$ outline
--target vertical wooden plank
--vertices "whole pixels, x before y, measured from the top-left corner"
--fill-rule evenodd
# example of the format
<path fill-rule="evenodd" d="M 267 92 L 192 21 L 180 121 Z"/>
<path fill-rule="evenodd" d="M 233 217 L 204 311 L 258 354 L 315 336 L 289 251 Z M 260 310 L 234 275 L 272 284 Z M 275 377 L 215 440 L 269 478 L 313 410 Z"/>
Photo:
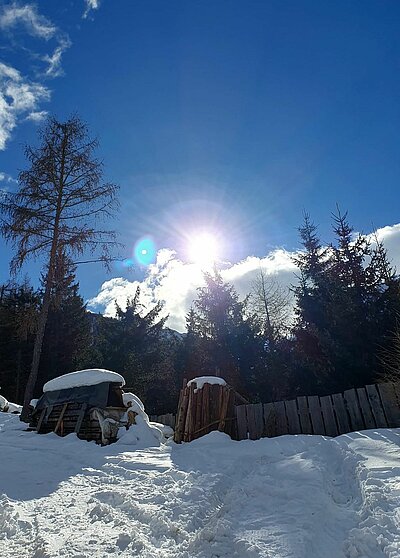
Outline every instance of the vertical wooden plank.
<path fill-rule="evenodd" d="M 275 408 L 273 403 L 268 403 L 263 405 L 264 425 L 263 436 L 269 437 L 273 437 L 277 436 L 277 428 L 276 415 Z"/>
<path fill-rule="evenodd" d="M 323 423 L 321 408 L 319 398 L 318 396 L 308 396 L 307 401 L 308 399 L 308 405 L 310 413 L 312 428 L 314 435 L 326 435 L 326 432 L 324 422 Z"/>
<path fill-rule="evenodd" d="M 183 441 L 185 424 L 187 410 L 188 404 L 188 394 L 189 388 L 185 388 L 182 392 L 182 396 L 180 400 L 180 405 L 178 409 L 177 422 L 175 431 L 174 440 L 176 443 L 180 443 Z"/>
<path fill-rule="evenodd" d="M 194 404 L 194 418 L 193 437 L 195 438 L 199 437 L 203 435 L 201 428 L 205 425 L 202 425 L 201 414 L 203 399 L 203 390 L 201 389 L 194 393 L 193 406 Z"/>
<path fill-rule="evenodd" d="M 367 385 L 366 389 L 372 412 L 376 423 L 377 428 L 387 428 L 388 425 L 386 419 L 377 389 L 375 385 Z"/>
<path fill-rule="evenodd" d="M 350 422 L 351 431 L 363 430 L 365 427 L 361 412 L 357 395 L 355 389 L 345 390 L 343 397 L 347 410 L 349 416 Z"/>
<path fill-rule="evenodd" d="M 393 383 L 385 383 L 377 386 L 381 397 L 382 404 L 386 417 L 389 428 L 395 428 L 400 426 L 400 409 L 398 403 Z"/>
<path fill-rule="evenodd" d="M 372 412 L 370 403 L 368 398 L 367 393 L 365 388 L 357 388 L 357 393 L 363 418 L 365 425 L 366 429 L 376 428 L 376 424 L 374 416 Z"/>
<path fill-rule="evenodd" d="M 289 433 L 286 414 L 285 406 L 283 401 L 278 402 L 274 402 L 276 417 L 277 435 L 283 435 Z"/>
<path fill-rule="evenodd" d="M 86 402 L 82 404 L 75 426 L 74 432 L 78 435 L 84 418 L 84 416 L 87 408 L 87 404 Z"/>
<path fill-rule="evenodd" d="M 400 382 L 394 381 L 396 382 L 393 382 L 394 389 L 396 394 L 398 404 L 400 405 Z"/>
<path fill-rule="evenodd" d="M 228 409 L 230 395 L 230 391 L 229 387 L 221 386 L 221 404 L 219 422 L 218 426 L 218 430 L 222 432 L 225 432 L 226 426 L 226 421 Z"/>
<path fill-rule="evenodd" d="M 67 402 L 68 403 L 64 403 L 55 427 L 54 429 L 54 433 L 58 433 L 57 432 L 62 422 L 64 415 L 69 403 Z"/>
<path fill-rule="evenodd" d="M 285 405 L 286 413 L 288 421 L 288 430 L 290 434 L 300 434 L 301 430 L 299 416 L 297 407 L 296 400 L 288 400 L 290 401 L 285 401 Z"/>
<path fill-rule="evenodd" d="M 323 419 L 324 420 L 325 428 L 327 436 L 337 436 L 338 432 L 333 409 L 332 401 L 330 396 L 323 396 L 325 397 L 320 397 L 320 401 Z"/>
<path fill-rule="evenodd" d="M 236 427 L 235 412 L 234 410 L 235 392 L 233 389 L 229 389 L 229 396 L 227 414 L 227 423 L 225 428 L 225 432 L 230 435 L 232 439 L 237 439 Z"/>
<path fill-rule="evenodd" d="M 43 409 L 40 416 L 36 429 L 37 433 L 40 433 L 40 431 L 46 412 L 46 408 L 43 408 Z"/>
<path fill-rule="evenodd" d="M 312 434 L 312 428 L 309 411 L 306 396 L 299 396 L 297 399 L 297 407 L 298 405 L 300 424 L 302 434 Z"/>
<path fill-rule="evenodd" d="M 210 384 L 206 383 L 203 387 L 203 410 L 202 415 L 203 431 L 203 435 L 209 433 L 209 425 L 211 421 L 211 412 L 212 412 L 210 400 L 211 399 Z"/>
<path fill-rule="evenodd" d="M 240 405 L 235 407 L 236 420 L 237 424 L 237 436 L 238 440 L 243 440 L 248 438 L 247 418 L 246 409 L 246 405 Z"/>
<path fill-rule="evenodd" d="M 261 403 L 257 404 L 251 404 L 246 406 L 247 418 L 249 437 L 252 440 L 256 440 L 261 438 L 263 433 L 264 428 L 263 411 L 263 407 Z"/>
<path fill-rule="evenodd" d="M 332 394 L 332 400 L 337 423 L 338 427 L 338 433 L 343 434 L 347 433 L 351 431 L 350 423 L 345 404 L 342 393 Z"/>

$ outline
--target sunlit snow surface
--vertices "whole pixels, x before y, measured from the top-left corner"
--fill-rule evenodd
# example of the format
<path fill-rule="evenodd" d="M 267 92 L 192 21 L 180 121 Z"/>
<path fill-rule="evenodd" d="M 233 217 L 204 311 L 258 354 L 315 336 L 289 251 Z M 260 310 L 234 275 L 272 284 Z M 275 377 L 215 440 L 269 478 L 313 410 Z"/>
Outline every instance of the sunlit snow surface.
<path fill-rule="evenodd" d="M 233 442 L 225 434 L 213 433 L 189 444 L 176 445 L 172 442 L 151 447 L 131 446 L 125 440 L 104 448 L 77 440 L 74 434 L 65 438 L 24 432 L 17 416 L 0 413 L 0 548 L 2 555 L 35 558 L 62 557 L 81 558 L 114 556 L 152 558 L 232 558 L 236 557 L 295 558 L 375 558 L 400 556 L 400 430 L 381 430 L 350 434 L 334 439 L 320 437 L 288 436 L 258 441 Z"/>

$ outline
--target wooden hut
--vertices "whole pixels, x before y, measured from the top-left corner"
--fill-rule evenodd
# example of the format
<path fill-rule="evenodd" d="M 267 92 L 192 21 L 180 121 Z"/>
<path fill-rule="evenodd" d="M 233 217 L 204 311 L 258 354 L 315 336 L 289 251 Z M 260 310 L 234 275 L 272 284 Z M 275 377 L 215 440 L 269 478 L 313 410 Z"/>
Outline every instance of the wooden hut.
<path fill-rule="evenodd" d="M 122 388 L 125 382 L 123 377 L 112 371 L 96 369 L 75 372 L 56 378 L 45 384 L 43 396 L 38 400 L 33 411 L 31 424 L 39 434 L 53 432 L 60 436 L 65 436 L 71 433 L 76 433 L 79 438 L 105 445 L 116 441 L 119 427 L 123 425 L 129 426 L 135 422 L 135 412 L 129 406 L 124 404 Z"/>

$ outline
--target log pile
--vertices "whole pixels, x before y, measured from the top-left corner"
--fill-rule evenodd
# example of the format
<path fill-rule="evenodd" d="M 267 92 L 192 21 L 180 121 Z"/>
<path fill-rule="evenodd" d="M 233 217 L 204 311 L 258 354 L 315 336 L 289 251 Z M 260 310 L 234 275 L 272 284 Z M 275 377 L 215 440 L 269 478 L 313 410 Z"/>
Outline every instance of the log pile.
<path fill-rule="evenodd" d="M 212 431 L 217 430 L 229 434 L 232 438 L 236 438 L 236 427 L 234 407 L 235 397 L 235 392 L 230 386 L 226 385 L 211 384 L 205 383 L 201 389 L 198 389 L 196 383 L 190 383 L 181 390 L 178 407 L 175 430 L 174 441 L 178 443 L 184 442 L 188 442 L 205 435 Z"/>

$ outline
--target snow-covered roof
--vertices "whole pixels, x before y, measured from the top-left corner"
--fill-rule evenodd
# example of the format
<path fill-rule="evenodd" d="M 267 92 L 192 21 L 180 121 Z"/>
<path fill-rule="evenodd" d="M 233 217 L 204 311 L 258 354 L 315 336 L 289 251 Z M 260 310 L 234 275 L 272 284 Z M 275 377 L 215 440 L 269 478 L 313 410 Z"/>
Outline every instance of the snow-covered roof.
<path fill-rule="evenodd" d="M 53 379 L 46 383 L 43 388 L 44 393 L 52 391 L 67 389 L 84 386 L 96 385 L 105 382 L 119 383 L 123 386 L 125 382 L 124 378 L 119 374 L 115 372 L 103 369 L 87 369 L 66 374 Z"/>
<path fill-rule="evenodd" d="M 189 386 L 196 383 L 197 389 L 202 389 L 204 385 L 204 384 L 219 385 L 226 386 L 226 381 L 222 378 L 214 376 L 201 376 L 203 377 L 198 377 L 193 379 L 189 381 L 187 385 Z"/>

